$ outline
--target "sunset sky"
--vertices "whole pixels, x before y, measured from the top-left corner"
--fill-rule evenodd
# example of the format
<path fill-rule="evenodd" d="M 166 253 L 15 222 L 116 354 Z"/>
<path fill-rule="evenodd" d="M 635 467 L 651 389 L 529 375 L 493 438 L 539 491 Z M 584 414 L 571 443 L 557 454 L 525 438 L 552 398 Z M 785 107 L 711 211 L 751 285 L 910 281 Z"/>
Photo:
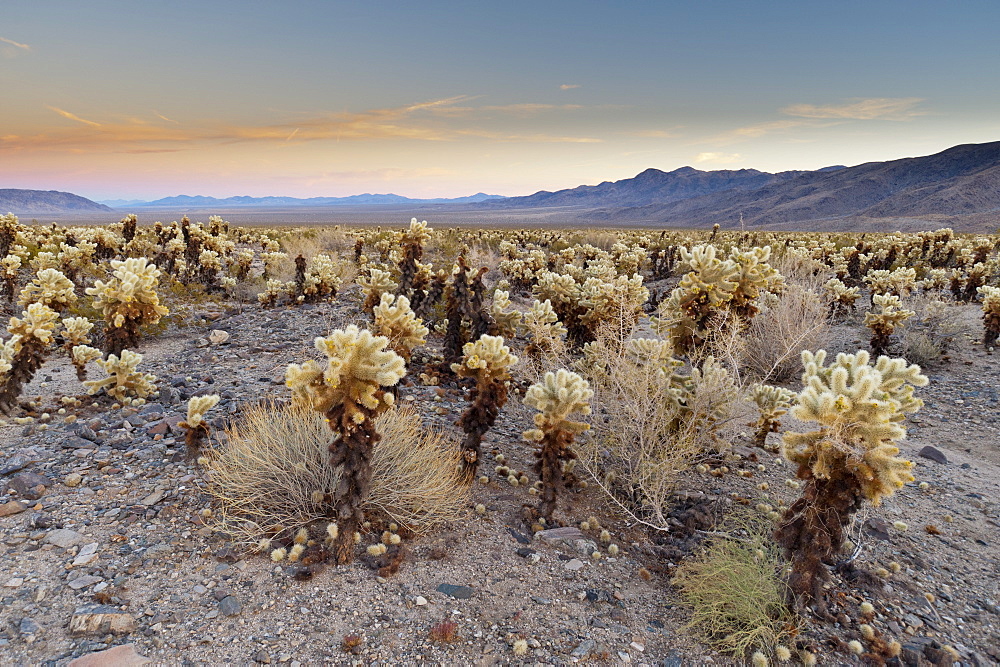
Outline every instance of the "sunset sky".
<path fill-rule="evenodd" d="M 515 195 L 630 177 L 646 168 L 808 169 L 934 153 L 956 144 L 1000 140 L 1000 46 L 1000 3 L 920 1 L 614 2 L 557 1 L 453 2 L 215 1 L 3 0 L 0 14 L 0 188 L 61 189 L 95 199 L 150 199 L 179 194 L 325 196 L 391 192 L 412 197 L 452 197 L 480 192 Z"/>

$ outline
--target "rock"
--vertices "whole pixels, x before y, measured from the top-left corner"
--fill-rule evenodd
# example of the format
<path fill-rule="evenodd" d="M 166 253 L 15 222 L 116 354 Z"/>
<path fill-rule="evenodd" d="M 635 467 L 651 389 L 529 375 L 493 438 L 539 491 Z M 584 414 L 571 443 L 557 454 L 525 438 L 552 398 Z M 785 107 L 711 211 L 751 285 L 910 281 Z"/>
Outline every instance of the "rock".
<path fill-rule="evenodd" d="M 523 547 L 517 549 L 515 553 L 519 556 L 526 558 L 536 553 L 536 551 L 529 548 Z"/>
<path fill-rule="evenodd" d="M 414 603 L 417 606 L 426 606 L 428 603 L 427 599 L 422 596 L 416 596 Z"/>
<path fill-rule="evenodd" d="M 143 555 L 144 558 L 155 559 L 160 559 L 174 552 L 174 548 L 172 545 L 163 543 L 158 543 L 147 548 Z"/>
<path fill-rule="evenodd" d="M 65 549 L 86 543 L 88 539 L 83 535 L 75 531 L 67 529 L 56 529 L 49 532 L 43 540 L 47 543 Z"/>
<path fill-rule="evenodd" d="M 597 646 L 596 641 L 589 639 L 579 644 L 571 653 L 571 656 L 579 658 L 585 658 L 595 653 Z"/>
<path fill-rule="evenodd" d="M 571 571 L 578 571 L 584 567 L 584 563 L 578 559 L 574 558 L 565 563 L 564 568 Z"/>
<path fill-rule="evenodd" d="M 63 448 L 70 449 L 87 449 L 95 447 L 95 442 L 91 440 L 76 436 L 70 436 L 62 440 L 61 445 Z"/>
<path fill-rule="evenodd" d="M 586 539 L 586 536 L 577 528 L 572 526 L 544 530 L 535 533 L 535 538 L 544 542 L 551 544 L 563 544 L 567 546 L 575 548 L 576 541 Z"/>
<path fill-rule="evenodd" d="M 36 636 L 42 633 L 42 627 L 34 620 L 28 617 L 23 617 L 18 625 L 18 632 L 23 636 Z"/>
<path fill-rule="evenodd" d="M 71 618 L 69 628 L 71 636 L 77 637 L 89 635 L 104 635 L 109 633 L 117 635 L 128 634 L 136 630 L 136 622 L 132 615 L 123 613 L 114 607 L 103 605 L 89 605 L 77 609 Z"/>
<path fill-rule="evenodd" d="M 511 528 L 508 528 L 508 531 L 513 538 L 519 543 L 525 545 L 530 544 L 530 539 L 526 536 L 519 532 Z"/>
<path fill-rule="evenodd" d="M 660 667 L 683 667 L 683 660 L 682 656 L 678 655 L 676 651 L 670 651 L 660 663 Z"/>
<path fill-rule="evenodd" d="M 0 475 L 6 475 L 22 469 L 26 466 L 39 460 L 38 457 L 25 453 L 32 450 L 22 450 L 6 458 L 0 465 Z"/>
<path fill-rule="evenodd" d="M 82 475 L 78 473 L 71 473 L 64 478 L 64 482 L 65 486 L 73 488 L 78 486 L 82 483 L 83 479 Z"/>
<path fill-rule="evenodd" d="M 212 330 L 207 338 L 212 345 L 221 345 L 229 341 L 230 337 L 229 333 L 223 330 Z"/>
<path fill-rule="evenodd" d="M 16 500 L 12 500 L 5 503 L 0 504 L 0 518 L 17 514 L 26 510 L 27 506 L 21 502 Z"/>
<path fill-rule="evenodd" d="M 139 502 L 143 505 L 149 507 L 163 500 L 165 493 L 163 490 L 156 490 L 151 494 L 146 497 Z"/>
<path fill-rule="evenodd" d="M 257 663 L 266 664 L 271 664 L 271 659 L 269 655 L 265 650 L 261 649 L 254 653 L 251 659 Z"/>
<path fill-rule="evenodd" d="M 944 453 L 932 446 L 927 445 L 923 447 L 918 453 L 918 456 L 928 459 L 941 464 L 948 464 L 948 460 Z"/>
<path fill-rule="evenodd" d="M 92 575 L 85 575 L 68 582 L 67 586 L 74 590 L 79 590 L 81 589 L 103 581 L 103 578 Z"/>
<path fill-rule="evenodd" d="M 864 532 L 870 536 L 883 541 L 887 541 L 891 539 L 890 530 L 890 524 L 886 521 L 878 517 L 873 517 L 864 522 Z"/>
<path fill-rule="evenodd" d="M 474 591 L 471 587 L 447 584 L 442 584 L 437 587 L 436 591 L 457 599 L 467 599 L 471 598 Z"/>
<path fill-rule="evenodd" d="M 242 610 L 242 604 L 238 598 L 232 595 L 229 595 L 221 600 L 219 604 L 219 611 L 224 615 L 230 617 L 235 616 L 240 614 Z"/>
<path fill-rule="evenodd" d="M 72 563 L 71 567 L 79 567 L 87 565 L 97 559 L 97 553 L 98 543 L 94 542 L 86 545 L 80 550 Z"/>
<path fill-rule="evenodd" d="M 611 593 L 606 590 L 600 589 L 586 589 L 586 599 L 591 602 L 606 602 L 610 603 L 612 599 Z"/>
<path fill-rule="evenodd" d="M 18 588 L 22 585 L 24 580 L 20 577 L 15 577 L 10 579 L 5 583 L 4 582 L 4 587 L 13 588 Z"/>
<path fill-rule="evenodd" d="M 67 667 L 140 667 L 152 662 L 136 652 L 134 644 L 124 644 L 102 651 L 91 653 L 77 658 L 68 663 Z"/>
<path fill-rule="evenodd" d="M 36 500 L 42 497 L 47 487 L 51 485 L 51 481 L 47 478 L 37 473 L 31 472 L 20 472 L 10 479 L 8 485 L 9 489 L 14 491 L 20 496 L 29 500 Z"/>

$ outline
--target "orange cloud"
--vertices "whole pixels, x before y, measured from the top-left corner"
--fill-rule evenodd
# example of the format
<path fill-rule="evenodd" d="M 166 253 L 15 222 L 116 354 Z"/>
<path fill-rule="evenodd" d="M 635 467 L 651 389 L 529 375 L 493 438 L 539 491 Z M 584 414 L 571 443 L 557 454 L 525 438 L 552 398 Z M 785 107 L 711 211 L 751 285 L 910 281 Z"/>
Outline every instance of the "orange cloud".
<path fill-rule="evenodd" d="M 880 120 L 908 120 L 923 113 L 913 108 L 924 100 L 920 98 L 866 98 L 859 99 L 840 105 L 824 105 L 798 104 L 789 106 L 781 110 L 784 114 L 799 117 L 817 119 Z"/>
<path fill-rule="evenodd" d="M 44 105 L 49 109 L 66 118 L 71 120 L 95 127 L 100 127 L 101 125 L 96 122 L 84 119 L 72 113 L 56 107 Z"/>
<path fill-rule="evenodd" d="M 25 51 L 31 51 L 31 46 L 27 44 L 17 42 L 8 38 L 0 37 L 0 43 L 3 43 Z"/>

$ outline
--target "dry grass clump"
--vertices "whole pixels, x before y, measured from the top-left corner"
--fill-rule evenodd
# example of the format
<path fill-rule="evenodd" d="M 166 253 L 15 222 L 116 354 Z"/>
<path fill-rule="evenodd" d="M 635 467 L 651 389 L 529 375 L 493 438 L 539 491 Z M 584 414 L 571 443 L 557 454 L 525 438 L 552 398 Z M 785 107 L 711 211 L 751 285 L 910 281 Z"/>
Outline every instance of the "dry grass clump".
<path fill-rule="evenodd" d="M 747 657 L 751 651 L 759 650 L 766 654 L 793 638 L 797 631 L 798 619 L 785 603 L 787 595 L 780 550 L 770 536 L 770 525 L 762 519 L 749 516 L 729 517 L 724 527 L 726 531 L 711 539 L 700 554 L 682 564 L 675 575 L 674 583 L 693 610 L 690 626 L 715 648 L 740 657 Z"/>
<path fill-rule="evenodd" d="M 943 301 L 925 296 L 911 298 L 906 305 L 916 313 L 902 330 L 901 334 L 902 356 L 911 362 L 923 366 L 929 366 L 940 361 L 949 351 L 954 341 L 963 334 L 971 333 L 971 327 L 958 316 L 955 309 Z"/>
<path fill-rule="evenodd" d="M 240 423 L 227 429 L 228 440 L 211 451 L 207 489 L 221 507 L 217 513 L 226 530 L 255 545 L 261 538 L 290 535 L 314 522 L 328 519 L 329 504 L 339 481 L 339 471 L 331 468 L 328 447 L 331 432 L 322 415 L 306 408 L 262 403 L 246 410 Z M 440 434 L 424 428 L 416 411 L 400 405 L 375 419 L 375 427 L 383 437 L 373 451 L 371 491 L 363 507 L 367 517 L 381 516 L 419 534 L 460 516 L 467 504 L 467 492 L 459 473 L 459 451 L 443 442 Z"/>
<path fill-rule="evenodd" d="M 750 321 L 744 330 L 744 366 L 764 382 L 779 382 L 787 380 L 801 372 L 801 351 L 825 347 L 829 337 L 829 326 L 827 318 L 827 307 L 818 293 L 793 283 L 788 285 L 782 295 L 766 301 L 760 313 Z"/>

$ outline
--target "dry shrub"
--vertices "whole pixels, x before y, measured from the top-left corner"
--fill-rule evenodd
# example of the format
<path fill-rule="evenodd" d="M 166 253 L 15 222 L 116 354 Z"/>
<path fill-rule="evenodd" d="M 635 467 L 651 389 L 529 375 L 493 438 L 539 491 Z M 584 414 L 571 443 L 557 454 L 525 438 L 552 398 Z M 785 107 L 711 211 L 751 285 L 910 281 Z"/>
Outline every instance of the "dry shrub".
<path fill-rule="evenodd" d="M 775 647 L 793 639 L 797 631 L 798 619 L 786 605 L 787 587 L 783 575 L 784 566 L 779 549 L 770 536 L 771 527 L 764 519 L 748 516 L 731 516 L 723 526 L 724 531 L 713 537 L 699 555 L 683 563 L 678 569 L 673 583 L 680 588 L 682 596 L 694 608 L 690 626 L 716 648 L 743 658 L 756 649 L 767 655 L 773 653 Z"/>
<path fill-rule="evenodd" d="M 750 412 L 731 373 L 713 361 L 706 361 L 701 370 L 693 374 L 682 406 L 676 399 L 677 387 L 664 379 L 656 364 L 634 362 L 617 342 L 599 338 L 600 358 L 606 362 L 588 374 L 594 391 L 592 429 L 578 442 L 579 461 L 618 507 L 634 520 L 657 530 L 667 530 L 671 498 L 681 474 L 709 450 L 718 450 L 726 445 L 721 433 L 745 421 Z"/>
<path fill-rule="evenodd" d="M 318 229 L 297 230 L 281 240 L 282 250 L 288 253 L 292 259 L 301 253 L 307 260 L 318 254 L 325 253 L 332 255 L 352 255 L 355 241 L 354 237 L 342 230 L 326 227 Z"/>
<path fill-rule="evenodd" d="M 240 423 L 227 429 L 228 440 L 211 451 L 207 490 L 218 501 L 222 529 L 242 538 L 248 545 L 266 537 L 289 536 L 301 527 L 327 519 L 328 503 L 339 481 L 339 471 L 331 468 L 328 446 L 332 434 L 322 415 L 307 408 L 261 403 L 247 409 Z M 461 515 L 466 505 L 467 491 L 460 478 L 458 449 L 444 443 L 440 434 L 424 428 L 416 411 L 404 405 L 378 416 L 374 427 L 383 436 L 373 451 L 371 492 L 364 506 L 366 516 L 386 518 L 419 534 Z"/>
<path fill-rule="evenodd" d="M 790 283 L 778 299 L 770 299 L 753 320 L 748 323 L 744 330 L 744 367 L 765 383 L 783 382 L 801 373 L 801 351 L 825 348 L 829 335 L 826 305 L 816 292 Z"/>
<path fill-rule="evenodd" d="M 906 303 L 906 307 L 915 312 L 915 316 L 909 319 L 899 331 L 902 348 L 902 355 L 907 361 L 923 366 L 929 366 L 941 361 L 942 357 L 948 352 L 956 338 L 965 333 L 971 333 L 971 327 L 961 319 L 955 306 L 929 296 L 911 296 Z"/>

